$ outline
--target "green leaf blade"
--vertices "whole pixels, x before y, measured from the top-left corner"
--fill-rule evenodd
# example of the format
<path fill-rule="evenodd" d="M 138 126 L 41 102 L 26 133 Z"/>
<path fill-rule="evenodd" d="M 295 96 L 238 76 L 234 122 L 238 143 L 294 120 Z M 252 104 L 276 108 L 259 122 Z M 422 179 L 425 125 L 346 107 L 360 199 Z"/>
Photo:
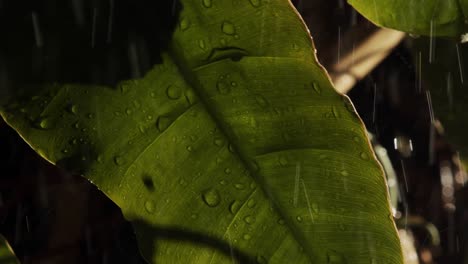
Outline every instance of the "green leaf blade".
<path fill-rule="evenodd" d="M 163 56 L 164 64 L 157 66 L 142 79 L 123 83 L 117 88 L 70 85 L 44 87 L 43 93 L 6 108 L 2 114 L 30 145 L 49 161 L 81 173 L 95 184 L 121 208 L 128 219 L 133 221 L 143 254 L 148 260 L 164 263 L 231 263 L 233 258 L 239 262 L 278 263 L 370 263 L 401 263 L 400 245 L 390 213 L 383 174 L 373 155 L 362 124 L 348 99 L 335 92 L 325 72 L 315 59 L 313 45 L 304 25 L 288 1 L 218 1 L 207 7 L 200 1 L 185 1 L 179 28 L 174 34 L 171 52 Z"/>
<path fill-rule="evenodd" d="M 348 0 L 348 2 L 369 20 L 380 26 L 391 28 L 418 35 L 439 36 L 452 36 L 457 37 L 467 32 L 465 21 L 465 11 L 468 7 L 467 1 L 451 0 L 442 1 L 434 0 L 427 1 L 421 0 L 412 1 L 400 0 Z"/>

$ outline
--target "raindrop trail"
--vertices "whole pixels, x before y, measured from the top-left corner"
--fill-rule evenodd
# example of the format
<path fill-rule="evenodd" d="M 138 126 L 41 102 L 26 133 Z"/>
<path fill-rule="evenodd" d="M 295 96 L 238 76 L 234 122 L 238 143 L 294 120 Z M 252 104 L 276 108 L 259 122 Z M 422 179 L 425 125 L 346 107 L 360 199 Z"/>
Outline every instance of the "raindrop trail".
<path fill-rule="evenodd" d="M 453 107 L 453 99 L 452 82 L 452 77 L 451 72 L 448 72 L 447 75 L 447 92 L 449 107 L 451 110 Z"/>
<path fill-rule="evenodd" d="M 94 48 L 95 44 L 95 37 L 96 29 L 97 13 L 97 8 L 94 8 L 93 11 L 92 27 L 91 38 L 91 47 Z"/>
<path fill-rule="evenodd" d="M 357 13 L 355 9 L 352 9 L 351 14 L 351 25 L 354 26 L 357 24 Z"/>
<path fill-rule="evenodd" d="M 137 49 L 136 45 L 137 44 L 133 41 L 129 43 L 128 52 L 128 54 L 132 71 L 133 76 L 135 77 L 139 77 L 141 76 L 140 74 L 139 61 Z"/>
<path fill-rule="evenodd" d="M 172 10 L 171 10 L 173 17 L 175 15 L 176 11 L 177 1 L 179 0 L 171 0 L 173 1 L 172 4 Z"/>
<path fill-rule="evenodd" d="M 418 57 L 418 90 L 420 94 L 422 91 L 422 56 L 421 52 L 419 52 Z"/>
<path fill-rule="evenodd" d="M 353 42 L 352 55 L 352 60 L 351 65 L 354 66 L 355 64 L 355 42 Z"/>
<path fill-rule="evenodd" d="M 108 20 L 107 37 L 107 43 L 111 43 L 112 39 L 112 32 L 113 20 L 114 4 L 114 0 L 109 0 L 109 16 Z"/>
<path fill-rule="evenodd" d="M 310 215 L 312 222 L 314 222 L 314 218 L 312 213 L 310 201 L 308 195 L 305 184 L 303 179 L 300 179 L 304 192 L 304 193 L 306 200 L 308 208 L 308 211 Z"/>
<path fill-rule="evenodd" d="M 378 9 L 377 7 L 376 0 L 373 0 L 374 9 L 376 20 L 377 21 L 379 21 L 380 20 L 377 9 Z"/>
<path fill-rule="evenodd" d="M 234 251 L 232 246 L 230 234 L 228 232 L 227 234 L 229 247 L 230 249 L 230 254 L 232 261 L 232 263 L 236 263 L 236 261 L 234 255 Z M 214 258 L 214 253 L 213 256 Z"/>
<path fill-rule="evenodd" d="M 400 160 L 402 169 L 403 177 L 404 179 L 406 192 L 410 191 L 409 190 L 407 181 L 406 172 L 403 160 L 401 158 Z"/>
<path fill-rule="evenodd" d="M 341 63 L 340 62 L 341 52 L 341 27 L 338 27 L 338 43 L 337 58 L 337 64 Z"/>
<path fill-rule="evenodd" d="M 302 14 L 303 9 L 303 5 L 302 0 L 298 0 L 297 5 L 297 9 L 300 14 Z"/>
<path fill-rule="evenodd" d="M 426 96 L 428 105 L 428 109 L 430 117 L 430 122 L 429 141 L 429 164 L 433 164 L 434 160 L 434 151 L 435 137 L 434 116 L 430 91 L 426 91 Z"/>
<path fill-rule="evenodd" d="M 33 27 L 35 40 L 37 48 L 38 47 L 42 47 L 43 45 L 42 35 L 40 29 L 39 20 L 37 14 L 34 12 L 32 12 L 31 15 Z"/>
<path fill-rule="evenodd" d="M 300 164 L 298 161 L 296 164 L 295 177 L 294 194 L 293 199 L 293 203 L 294 207 L 297 207 L 298 197 L 299 188 L 300 172 Z"/>
<path fill-rule="evenodd" d="M 72 8 L 74 13 L 75 19 L 77 24 L 81 26 L 84 25 L 84 16 L 83 12 L 82 1 L 80 0 L 72 0 Z"/>
<path fill-rule="evenodd" d="M 343 9 L 344 7 L 344 1 L 342 0 L 338 0 L 338 5 L 339 9 Z"/>
<path fill-rule="evenodd" d="M 430 91 L 426 91 L 426 96 L 428 105 L 428 109 L 430 117 L 430 120 L 433 125 L 434 122 L 434 114 L 432 104 L 431 96 Z"/>
<path fill-rule="evenodd" d="M 459 172 L 461 175 L 461 181 L 462 187 L 465 187 L 465 184 L 467 180 L 466 177 L 466 173 L 462 171 L 459 171 Z M 461 164 L 460 153 L 457 151 L 455 155 L 457 164 Z"/>
<path fill-rule="evenodd" d="M 30 228 L 29 219 L 27 215 L 25 217 L 26 227 L 28 234 L 30 232 Z"/>
<path fill-rule="evenodd" d="M 464 82 L 463 71 L 461 57 L 458 44 L 455 45 L 456 49 L 456 50 L 458 61 L 459 70 L 461 83 L 463 84 Z"/>
<path fill-rule="evenodd" d="M 408 214 L 409 212 L 408 205 L 406 202 L 404 205 L 405 216 L 404 225 L 405 231 L 407 231 L 408 221 Z"/>
<path fill-rule="evenodd" d="M 434 57 L 435 50 L 434 43 L 434 28 L 433 21 L 431 18 L 430 25 L 430 39 L 429 56 L 429 63 L 432 64 Z"/>
<path fill-rule="evenodd" d="M 372 119 L 374 124 L 375 124 L 376 114 L 376 108 L 377 92 L 377 85 L 378 84 L 374 83 L 374 90 L 373 107 L 373 112 Z"/>

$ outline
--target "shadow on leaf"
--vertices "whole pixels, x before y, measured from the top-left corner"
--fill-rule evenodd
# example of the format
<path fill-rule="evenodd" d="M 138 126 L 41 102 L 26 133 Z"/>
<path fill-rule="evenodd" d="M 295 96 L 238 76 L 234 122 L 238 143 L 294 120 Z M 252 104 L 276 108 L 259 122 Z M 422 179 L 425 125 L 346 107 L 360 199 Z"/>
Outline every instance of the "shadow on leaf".
<path fill-rule="evenodd" d="M 232 259 L 234 263 L 257 263 L 254 258 L 243 252 L 229 243 L 220 239 L 201 233 L 183 229 L 179 227 L 169 226 L 154 226 L 142 220 L 138 219 L 131 222 L 136 232 L 136 236 L 139 237 L 138 242 L 142 254 L 147 258 L 156 256 L 158 253 L 158 242 L 165 241 L 170 241 L 190 243 L 198 246 L 202 246 L 210 248 Z"/>

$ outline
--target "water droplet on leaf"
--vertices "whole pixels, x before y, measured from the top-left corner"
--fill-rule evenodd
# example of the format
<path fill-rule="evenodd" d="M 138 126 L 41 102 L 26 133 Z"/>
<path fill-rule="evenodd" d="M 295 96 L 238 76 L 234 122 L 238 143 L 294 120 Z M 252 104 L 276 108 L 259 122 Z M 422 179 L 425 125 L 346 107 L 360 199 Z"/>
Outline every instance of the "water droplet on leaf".
<path fill-rule="evenodd" d="M 210 0 L 202 0 L 202 3 L 205 8 L 210 8 L 212 5 L 212 1 Z"/>
<path fill-rule="evenodd" d="M 249 215 L 245 217 L 244 216 L 244 221 L 248 224 L 253 224 L 255 222 L 255 218 L 253 216 Z"/>
<path fill-rule="evenodd" d="M 220 202 L 220 196 L 217 190 L 213 189 L 208 189 L 202 193 L 202 198 L 205 204 L 209 206 L 210 207 L 216 207 Z"/>
<path fill-rule="evenodd" d="M 228 35 L 234 35 L 236 32 L 235 26 L 230 22 L 228 21 L 224 21 L 221 28 L 223 32 L 224 33 Z"/>
<path fill-rule="evenodd" d="M 185 18 L 184 18 L 180 21 L 180 25 L 179 25 L 181 30 L 184 31 L 188 29 L 190 25 L 188 20 Z"/>
<path fill-rule="evenodd" d="M 368 160 L 369 158 L 368 154 L 364 152 L 361 152 L 360 157 L 364 160 Z"/>
<path fill-rule="evenodd" d="M 215 138 L 214 140 L 214 144 L 219 147 L 222 147 L 224 144 L 224 140 L 220 138 Z"/>
<path fill-rule="evenodd" d="M 35 123 L 35 125 L 37 128 L 44 129 L 44 130 L 53 128 L 53 125 L 52 118 L 48 117 L 40 117 Z"/>
<path fill-rule="evenodd" d="M 167 97 L 172 100 L 176 100 L 180 98 L 182 94 L 182 91 L 179 86 L 173 85 L 171 85 L 167 87 L 166 92 Z"/>
<path fill-rule="evenodd" d="M 230 92 L 230 88 L 231 89 L 229 84 L 224 80 L 220 79 L 217 83 L 217 89 L 220 94 L 227 94 Z"/>
<path fill-rule="evenodd" d="M 287 157 L 281 156 L 279 158 L 279 164 L 282 166 L 286 166 L 288 163 L 287 159 L 285 158 Z"/>
<path fill-rule="evenodd" d="M 151 201 L 146 201 L 144 205 L 147 212 L 150 213 L 154 213 L 155 209 L 155 206 L 153 202 Z"/>
<path fill-rule="evenodd" d="M 168 128 L 171 122 L 169 118 L 164 116 L 159 116 L 156 122 L 157 129 L 161 132 Z"/>
<path fill-rule="evenodd" d="M 199 47 L 204 50 L 206 48 L 205 41 L 203 40 L 199 40 L 198 43 Z"/>
<path fill-rule="evenodd" d="M 321 92 L 321 88 L 318 83 L 314 82 L 313 81 L 313 85 L 312 85 L 314 90 L 317 94 L 321 94 L 322 90 Z"/>
<path fill-rule="evenodd" d="M 232 201 L 229 207 L 229 211 L 233 214 L 236 214 L 240 208 L 241 207 L 241 203 L 236 200 Z"/>
<path fill-rule="evenodd" d="M 122 157 L 120 156 L 115 156 L 114 158 L 114 162 L 115 164 L 120 166 L 121 165 L 122 165 L 124 161 Z"/>
<path fill-rule="evenodd" d="M 345 257 L 340 254 L 334 251 L 330 251 L 328 252 L 327 253 L 327 263 L 330 264 L 345 264 L 346 262 Z"/>
<path fill-rule="evenodd" d="M 256 203 L 255 199 L 251 198 L 247 203 L 247 205 L 249 208 L 253 208 L 256 204 Z"/>
<path fill-rule="evenodd" d="M 238 183 L 234 185 L 235 188 L 241 190 L 245 189 L 245 185 L 240 183 Z"/>
<path fill-rule="evenodd" d="M 261 0 L 250 0 L 251 5 L 255 7 L 259 7 L 261 4 Z"/>
<path fill-rule="evenodd" d="M 255 98 L 256 101 L 260 107 L 264 108 L 268 106 L 268 101 L 261 95 L 256 95 Z"/>
<path fill-rule="evenodd" d="M 267 262 L 268 262 L 266 258 L 260 255 L 258 257 L 257 255 L 256 262 L 259 264 L 267 264 Z"/>

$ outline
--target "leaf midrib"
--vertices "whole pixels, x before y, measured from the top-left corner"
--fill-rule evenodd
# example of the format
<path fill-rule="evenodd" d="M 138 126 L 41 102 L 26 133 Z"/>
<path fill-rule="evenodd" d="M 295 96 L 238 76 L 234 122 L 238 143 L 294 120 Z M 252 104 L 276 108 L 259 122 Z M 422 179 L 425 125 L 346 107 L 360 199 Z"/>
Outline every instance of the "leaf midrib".
<path fill-rule="evenodd" d="M 169 56 L 170 56 L 185 82 L 191 87 L 199 99 L 202 106 L 207 112 L 219 129 L 222 134 L 230 141 L 230 136 L 221 124 L 223 123 L 216 117 L 215 112 L 209 105 L 200 91 L 201 88 L 198 86 L 193 73 L 194 71 L 187 68 L 188 67 L 183 67 L 183 61 L 179 60 L 174 50 L 172 45 L 171 45 L 168 52 Z M 256 170 L 252 168 L 247 158 L 240 153 L 236 144 L 232 144 L 236 154 L 240 161 L 249 172 L 253 179 L 262 190 L 264 196 L 268 200 L 273 204 L 276 211 L 282 218 L 287 219 L 280 210 L 278 210 L 277 206 L 273 200 L 266 194 L 269 193 L 265 189 L 266 184 L 260 180 L 262 178 L 257 175 Z M 294 239 L 300 246 L 304 243 L 299 237 L 297 233 L 289 223 L 289 221 L 285 221 L 287 228 Z M 306 255 L 308 256 L 309 260 L 312 260 L 312 256 L 310 252 L 307 251 Z"/>

